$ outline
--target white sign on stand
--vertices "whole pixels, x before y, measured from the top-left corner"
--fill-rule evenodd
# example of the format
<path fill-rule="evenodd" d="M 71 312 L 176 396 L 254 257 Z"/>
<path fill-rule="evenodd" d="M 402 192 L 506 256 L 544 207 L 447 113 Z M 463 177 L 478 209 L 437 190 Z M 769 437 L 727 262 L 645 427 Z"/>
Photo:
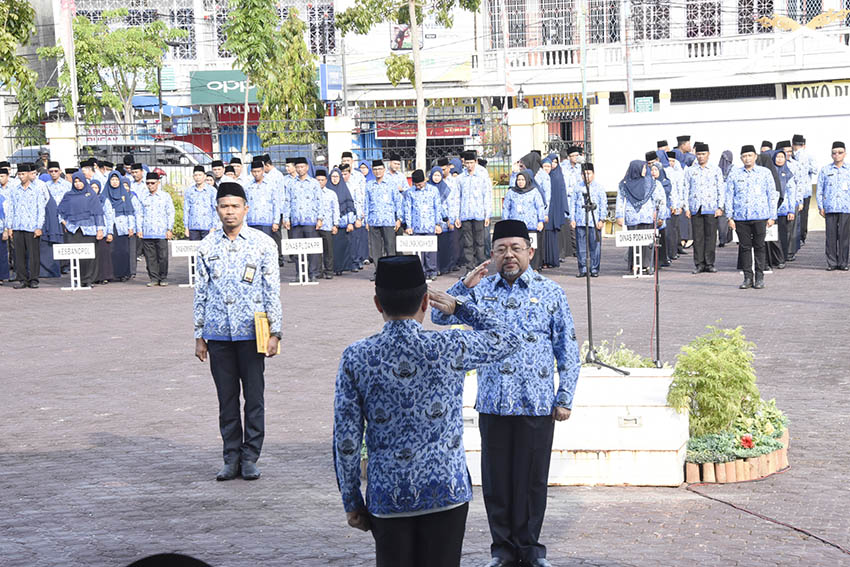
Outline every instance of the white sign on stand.
<path fill-rule="evenodd" d="M 396 249 L 397 253 L 412 254 L 419 254 L 425 252 L 436 252 L 438 249 L 438 239 L 436 234 L 432 235 L 402 235 L 396 237 Z M 427 283 L 433 280 L 426 280 Z"/>
<path fill-rule="evenodd" d="M 188 258 L 189 272 L 189 284 L 180 284 L 179 287 L 195 287 L 197 276 L 197 255 L 201 242 L 200 240 L 195 241 L 189 240 L 170 240 L 171 248 L 171 254 L 173 258 L 184 257 Z"/>
<path fill-rule="evenodd" d="M 317 285 L 318 282 L 309 282 L 308 263 L 307 255 L 312 254 L 323 254 L 323 242 L 321 238 L 296 238 L 294 239 L 284 239 L 281 243 L 281 254 L 286 255 L 298 255 L 298 273 L 299 281 L 288 284 L 290 285 Z"/>
<path fill-rule="evenodd" d="M 654 243 L 655 231 L 651 229 L 631 230 L 624 229 L 616 233 L 615 238 L 615 243 L 617 247 L 632 247 L 633 261 L 632 274 L 622 276 L 625 278 L 631 278 L 650 277 L 642 275 L 643 263 L 643 258 L 642 247 L 646 246 L 650 246 Z"/>
<path fill-rule="evenodd" d="M 531 248 L 535 249 L 536 252 L 539 252 L 538 245 L 538 235 L 536 231 L 529 231 L 529 235 L 530 245 Z"/>
<path fill-rule="evenodd" d="M 770 242 L 775 242 L 779 240 L 778 225 L 774 223 L 772 226 L 766 228 L 765 239 L 765 243 Z M 755 272 L 755 260 L 754 249 L 751 250 L 752 262 L 752 271 Z M 740 243 L 736 229 L 733 233 L 733 237 L 732 241 L 735 243 Z M 763 273 L 768 274 L 772 274 L 773 272 L 767 265 Z"/>
<path fill-rule="evenodd" d="M 77 244 L 53 244 L 53 254 L 54 260 L 70 260 L 70 265 L 71 287 L 63 287 L 60 289 L 73 291 L 80 290 L 91 290 L 90 286 L 82 287 L 81 282 L 80 259 L 95 259 L 95 243 L 81 243 Z"/>

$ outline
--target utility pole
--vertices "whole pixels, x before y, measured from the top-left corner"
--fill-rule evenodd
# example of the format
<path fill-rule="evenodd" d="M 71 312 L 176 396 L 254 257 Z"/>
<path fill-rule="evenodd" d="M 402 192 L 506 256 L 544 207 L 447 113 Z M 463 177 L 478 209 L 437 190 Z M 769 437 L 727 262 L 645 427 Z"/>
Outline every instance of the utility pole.
<path fill-rule="evenodd" d="M 342 70 L 342 85 L 343 107 L 343 115 L 347 115 L 348 107 L 348 90 L 347 81 L 346 58 L 346 51 L 344 37 L 343 35 L 340 39 Z"/>

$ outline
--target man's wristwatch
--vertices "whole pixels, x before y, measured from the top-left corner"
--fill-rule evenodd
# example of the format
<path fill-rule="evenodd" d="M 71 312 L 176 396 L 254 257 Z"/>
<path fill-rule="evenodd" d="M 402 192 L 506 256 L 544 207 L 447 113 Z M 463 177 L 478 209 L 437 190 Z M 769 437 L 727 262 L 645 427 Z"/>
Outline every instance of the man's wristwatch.
<path fill-rule="evenodd" d="M 455 308 L 453 314 L 457 313 L 458 309 L 462 307 L 467 303 L 468 299 L 467 297 L 463 296 L 457 296 L 455 297 L 454 298 L 456 303 L 455 304 Z"/>
<path fill-rule="evenodd" d="M 279 341 L 282 337 L 282 336 L 280 332 L 275 332 L 277 333 L 270 333 L 270 337 L 276 337 Z"/>

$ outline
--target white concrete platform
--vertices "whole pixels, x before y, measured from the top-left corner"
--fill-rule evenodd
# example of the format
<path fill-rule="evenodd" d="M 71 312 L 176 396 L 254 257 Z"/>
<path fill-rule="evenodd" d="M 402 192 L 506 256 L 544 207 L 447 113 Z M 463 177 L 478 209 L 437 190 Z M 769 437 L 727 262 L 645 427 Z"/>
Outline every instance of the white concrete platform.
<path fill-rule="evenodd" d="M 666 405 L 667 392 L 672 381 L 672 369 L 628 369 L 632 375 L 624 377 L 606 369 L 581 368 L 570 420 L 556 423 L 549 479 L 549 485 L 612 485 L 677 486 L 684 482 L 684 466 L 689 423 L 687 414 L 679 414 Z M 480 484 L 480 453 L 481 443 L 478 427 L 478 413 L 473 409 L 478 381 L 473 372 L 467 377 L 464 392 L 464 442 L 469 470 L 474 484 Z"/>

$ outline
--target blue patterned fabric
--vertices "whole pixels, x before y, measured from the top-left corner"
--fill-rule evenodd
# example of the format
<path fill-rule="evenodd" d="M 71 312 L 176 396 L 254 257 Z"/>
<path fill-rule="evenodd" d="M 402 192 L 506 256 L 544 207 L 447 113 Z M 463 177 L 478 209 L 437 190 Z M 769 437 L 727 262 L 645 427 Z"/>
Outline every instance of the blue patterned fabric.
<path fill-rule="evenodd" d="M 166 231 L 173 231 L 175 215 L 175 210 L 171 196 L 159 188 L 156 192 L 152 193 L 146 189 L 147 194 L 143 195 L 140 199 L 141 208 L 140 223 L 140 230 L 144 239 L 163 239 L 167 237 Z"/>
<path fill-rule="evenodd" d="M 203 183 L 200 189 L 194 184 L 188 187 L 184 191 L 184 226 L 191 230 L 202 230 L 207 231 L 220 226 L 220 221 L 216 209 L 216 189 L 211 185 Z"/>
<path fill-rule="evenodd" d="M 106 200 L 103 206 L 105 216 L 107 220 L 107 234 L 111 234 L 114 236 L 127 236 L 131 230 L 135 232 L 140 225 L 142 205 L 135 193 L 130 192 L 129 195 L 135 211 L 133 215 L 116 215 L 110 201 Z"/>
<path fill-rule="evenodd" d="M 71 188 L 71 184 L 64 178 L 60 177 L 60 179 L 54 182 L 51 178 L 50 182 L 46 183 L 47 189 L 57 205 L 60 203 L 63 197 Z"/>
<path fill-rule="evenodd" d="M 379 181 L 373 180 L 366 183 L 366 196 L 364 209 L 367 226 L 394 226 L 396 222 L 402 218 L 402 195 L 393 184 L 387 181 L 386 176 Z"/>
<path fill-rule="evenodd" d="M 686 201 L 686 209 L 693 214 L 702 209 L 701 214 L 714 216 L 716 209 L 724 209 L 726 187 L 721 169 L 715 165 L 707 165 L 703 167 L 695 162 L 692 166 L 686 167 L 683 182 L 685 187 Z"/>
<path fill-rule="evenodd" d="M 496 315 L 510 327 L 522 333 L 523 343 L 520 351 L 495 363 L 478 367 L 478 393 L 476 408 L 479 412 L 497 415 L 516 415 L 539 416 L 550 415 L 555 406 L 571 408 L 580 366 L 579 354 L 573 321 L 565 293 L 560 286 L 529 268 L 511 286 L 498 274 L 485 277 L 475 288 L 467 289 L 461 279 L 447 291 L 454 296 L 466 295 L 489 314 Z M 432 321 L 441 326 L 463 322 L 432 309 Z M 557 388 L 553 385 L 553 371 L 556 366 L 559 377 Z"/>
<path fill-rule="evenodd" d="M 481 365 L 495 364 L 517 352 L 521 342 L 520 335 L 475 305 L 458 306 L 453 319 L 472 326 L 474 330 L 425 331 L 416 320 L 387 321 L 380 333 L 354 343 L 343 351 L 337 376 L 334 409 L 334 464 L 343 504 L 347 512 L 366 509 L 373 514 L 392 514 L 427 511 L 469 501 L 472 497 L 463 443 L 462 401 L 465 372 Z M 361 445 L 366 421 L 366 445 L 368 453 L 368 482 L 365 504 L 360 487 Z"/>
<path fill-rule="evenodd" d="M 267 314 L 271 333 L 280 333 L 282 314 L 280 298 L 280 279 L 277 248 L 273 239 L 259 230 L 243 225 L 237 236 L 232 242 L 223 231 L 212 232 L 202 240 L 198 251 L 196 284 L 193 303 L 195 338 L 224 341 L 255 340 L 254 312 L 263 312 Z"/>
<path fill-rule="evenodd" d="M 576 185 L 570 200 L 572 205 L 571 220 L 576 222 L 577 227 L 582 227 L 586 226 L 586 216 L 584 208 L 586 190 L 584 184 Z M 607 195 L 605 189 L 598 183 L 595 180 L 589 184 L 591 202 L 598 206 L 594 211 L 595 220 L 598 222 L 604 220 L 607 216 Z M 593 219 L 590 223 L 593 224 Z"/>
<path fill-rule="evenodd" d="M 403 212 L 402 218 L 408 229 L 412 229 L 415 234 L 434 234 L 437 225 L 442 223 L 443 209 L 438 190 L 434 185 L 426 184 L 421 190 L 413 186 L 403 194 L 402 204 Z"/>
<path fill-rule="evenodd" d="M 31 183 L 25 188 L 21 185 L 13 186 L 6 206 L 7 226 L 13 230 L 31 232 L 42 229 L 45 219 L 45 207 L 50 196 L 48 191 L 40 189 Z"/>
<path fill-rule="evenodd" d="M 519 220 L 526 224 L 528 229 L 534 231 L 538 230 L 537 223 L 543 223 L 546 215 L 547 209 L 540 192 L 533 188 L 522 193 L 510 189 L 506 194 L 502 206 L 502 218 L 508 220 Z"/>
<path fill-rule="evenodd" d="M 450 177 L 443 178 L 450 190 L 443 204 L 445 213 L 449 219 L 449 223 L 454 223 L 460 216 L 460 192 L 456 178 Z M 445 222 L 443 228 L 449 228 Z"/>
<path fill-rule="evenodd" d="M 466 169 L 456 178 L 460 195 L 460 221 L 489 219 L 492 215 L 492 189 L 489 178 L 474 173 L 471 174 Z"/>
<path fill-rule="evenodd" d="M 385 174 L 384 179 L 386 181 L 398 191 L 402 193 L 410 187 L 405 176 L 401 171 L 395 172 L 390 171 L 388 167 Z"/>
<path fill-rule="evenodd" d="M 534 175 L 534 179 L 538 186 L 543 200 L 544 207 L 548 212 L 549 203 L 551 199 L 551 182 L 550 175 L 542 168 Z"/>
<path fill-rule="evenodd" d="M 686 193 L 684 181 L 684 172 L 679 162 L 674 159 L 669 167 L 664 168 L 666 174 L 673 186 L 670 199 L 671 207 L 677 209 L 684 209 L 686 204 Z"/>
<path fill-rule="evenodd" d="M 288 218 L 292 226 L 315 226 L 321 215 L 321 187 L 315 178 L 307 177 L 303 179 L 294 179 L 290 183 L 288 209 L 284 208 L 284 218 Z M 323 224 L 327 223 L 323 219 Z"/>
<path fill-rule="evenodd" d="M 358 170 L 352 169 L 350 173 L 349 179 L 346 183 L 349 189 L 355 205 L 356 218 L 362 221 L 365 221 L 365 216 L 364 211 L 366 195 L 366 179 Z"/>
<path fill-rule="evenodd" d="M 265 226 L 269 227 L 279 222 L 282 212 L 281 195 L 274 183 L 265 177 L 258 183 L 255 179 L 245 188 L 249 209 L 247 214 L 246 223 L 251 226 Z"/>
<path fill-rule="evenodd" d="M 811 186 L 807 169 L 804 165 L 797 161 L 792 159 L 787 162 L 794 176 L 794 191 L 795 205 L 798 207 L 803 204 L 804 197 L 808 185 L 808 190 L 811 191 Z"/>
<path fill-rule="evenodd" d="M 661 209 L 666 211 L 666 204 L 667 200 L 666 195 L 660 183 L 655 182 L 651 198 L 646 201 L 637 209 L 626 197 L 624 189 L 619 186 L 616 200 L 615 219 L 624 219 L 625 226 L 631 226 L 639 224 L 653 224 L 655 219 L 656 205 L 661 202 Z M 660 219 L 666 218 L 663 214 L 659 214 Z"/>
<path fill-rule="evenodd" d="M 779 194 L 770 170 L 761 166 L 755 166 L 750 170 L 746 170 L 744 165 L 733 169 L 727 180 L 727 193 L 725 199 L 725 213 L 727 217 L 735 221 L 742 221 L 776 219 Z"/>
<path fill-rule="evenodd" d="M 831 163 L 821 169 L 818 176 L 816 197 L 818 209 L 823 209 L 826 213 L 850 213 L 850 166 L 845 162 L 840 168 Z"/>
<path fill-rule="evenodd" d="M 812 187 L 818 180 L 820 168 L 818 166 L 816 161 L 806 148 L 802 148 L 793 152 L 795 160 L 799 162 L 809 178 L 807 183 L 803 183 L 802 194 L 803 198 L 808 198 L 812 196 Z"/>
<path fill-rule="evenodd" d="M 331 231 L 333 227 L 338 225 L 340 221 L 340 212 L 338 196 L 334 191 L 326 187 L 320 188 L 321 192 L 321 207 L 320 216 L 323 220 L 323 226 L 318 230 L 327 231 Z"/>

